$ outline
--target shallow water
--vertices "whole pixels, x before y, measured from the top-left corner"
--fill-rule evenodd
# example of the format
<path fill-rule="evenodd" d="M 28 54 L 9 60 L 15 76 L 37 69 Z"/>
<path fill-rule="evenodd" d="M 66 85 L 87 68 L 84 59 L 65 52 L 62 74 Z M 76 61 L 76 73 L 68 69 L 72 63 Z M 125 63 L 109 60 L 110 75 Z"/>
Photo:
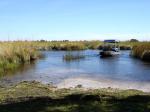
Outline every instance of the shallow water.
<path fill-rule="evenodd" d="M 28 81 L 33 80 L 40 81 L 43 83 L 50 83 L 57 84 L 61 82 L 66 79 L 70 78 L 81 77 L 85 77 L 98 80 L 105 79 L 119 81 L 119 82 L 124 81 L 136 82 L 142 83 L 140 82 L 149 83 L 150 85 L 150 63 L 148 62 L 144 62 L 138 59 L 135 59 L 129 56 L 130 52 L 131 51 L 122 51 L 121 54 L 115 57 L 105 58 L 100 58 L 98 54 L 99 54 L 99 50 L 87 50 L 85 51 L 74 51 L 70 52 L 64 51 L 48 51 L 42 53 L 46 56 L 44 57 L 46 58 L 39 60 L 33 64 L 26 66 L 25 66 L 20 70 L 15 72 L 10 75 L 6 75 L 6 76 L 0 79 L 0 83 L 3 84 L 10 84 L 17 83 L 21 81 Z M 85 55 L 85 58 L 83 59 L 78 60 L 68 61 L 63 60 L 63 56 L 68 53 Z"/>

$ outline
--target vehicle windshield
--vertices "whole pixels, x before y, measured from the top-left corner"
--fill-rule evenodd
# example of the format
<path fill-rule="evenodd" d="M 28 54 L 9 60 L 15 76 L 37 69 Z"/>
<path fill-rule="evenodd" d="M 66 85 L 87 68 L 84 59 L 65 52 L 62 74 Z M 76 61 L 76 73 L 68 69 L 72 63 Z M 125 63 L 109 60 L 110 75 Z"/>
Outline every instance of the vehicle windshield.
<path fill-rule="evenodd" d="M 115 50 L 115 49 L 119 49 L 119 47 L 118 43 L 110 43 L 106 42 L 108 43 L 105 42 L 103 48 L 104 51 Z"/>

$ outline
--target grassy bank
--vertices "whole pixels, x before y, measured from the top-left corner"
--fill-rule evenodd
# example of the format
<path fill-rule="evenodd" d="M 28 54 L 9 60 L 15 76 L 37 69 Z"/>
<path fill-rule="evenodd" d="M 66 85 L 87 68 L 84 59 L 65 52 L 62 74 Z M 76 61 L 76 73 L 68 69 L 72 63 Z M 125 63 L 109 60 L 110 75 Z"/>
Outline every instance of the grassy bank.
<path fill-rule="evenodd" d="M 143 43 L 133 46 L 132 50 L 132 54 L 131 52 L 132 56 L 139 58 L 143 60 L 150 61 L 150 42 L 146 42 L 148 43 Z"/>
<path fill-rule="evenodd" d="M 19 84 L 11 87 L 1 87 L 0 90 L 0 111 L 3 112 L 56 112 L 149 112 L 150 110 L 150 94 L 135 90 L 122 90 L 107 88 L 108 89 L 84 90 L 83 88 L 63 89 L 58 89 L 52 86 L 48 85 L 44 85 L 37 82 L 23 82 Z"/>
<path fill-rule="evenodd" d="M 79 50 L 92 49 L 96 49 L 101 45 L 101 41 L 19 41 L 15 42 L 10 42 L 13 44 L 21 44 L 21 43 L 28 46 L 32 47 L 38 50 L 42 50 L 42 51 L 46 50 L 50 51 L 48 50 L 68 50 L 66 51 Z M 4 42 L 7 43 L 11 43 L 9 42 Z"/>
<path fill-rule="evenodd" d="M 17 44 L 11 43 L 0 43 L 0 76 L 4 74 L 10 70 L 13 70 L 20 66 L 20 64 L 28 63 L 32 61 L 33 60 L 37 59 L 40 55 L 39 52 L 38 52 L 34 49 L 30 47 L 25 44 L 21 43 L 20 44 L 16 43 Z"/>

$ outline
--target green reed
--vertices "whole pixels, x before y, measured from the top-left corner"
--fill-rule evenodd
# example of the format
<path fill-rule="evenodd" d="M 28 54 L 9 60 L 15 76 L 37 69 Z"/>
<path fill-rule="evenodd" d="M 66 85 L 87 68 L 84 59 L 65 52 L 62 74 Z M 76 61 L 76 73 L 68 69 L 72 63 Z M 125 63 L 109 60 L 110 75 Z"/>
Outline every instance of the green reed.
<path fill-rule="evenodd" d="M 14 70 L 16 68 L 21 64 L 23 64 L 31 61 L 37 59 L 40 55 L 38 51 L 37 50 L 22 43 L 23 44 L 18 43 L 14 44 L 15 43 L 0 43 L 0 74 L 3 74 L 10 70 Z"/>
<path fill-rule="evenodd" d="M 133 46 L 131 54 L 132 54 L 132 56 L 139 58 L 141 58 L 143 60 L 150 60 L 150 42 L 145 42 L 147 43 L 141 43 L 137 45 Z"/>

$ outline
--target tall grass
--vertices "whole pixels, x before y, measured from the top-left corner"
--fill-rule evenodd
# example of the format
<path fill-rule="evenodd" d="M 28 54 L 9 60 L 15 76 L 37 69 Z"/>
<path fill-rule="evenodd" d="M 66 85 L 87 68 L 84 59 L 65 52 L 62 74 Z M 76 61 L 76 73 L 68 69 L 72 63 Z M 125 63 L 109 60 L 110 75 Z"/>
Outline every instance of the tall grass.
<path fill-rule="evenodd" d="M 18 42 L 20 41 L 16 42 L 13 42 L 11 43 L 17 45 L 24 44 L 25 46 L 29 46 L 38 50 L 43 50 L 41 51 L 48 50 L 68 50 L 66 51 L 78 50 L 93 49 L 98 49 L 99 46 L 102 45 L 102 42 L 100 41 L 95 40 L 97 41 L 35 41 L 27 42 L 29 41 L 20 42 L 22 41 Z M 4 42 L 6 43 L 10 43 L 11 42 Z"/>
<path fill-rule="evenodd" d="M 13 45 L 19 45 L 17 46 L 23 45 L 27 47 L 29 47 L 34 48 L 34 49 L 43 51 L 46 50 L 48 51 L 53 50 L 59 50 L 57 51 L 62 50 L 69 51 L 78 50 L 93 49 L 102 49 L 103 43 L 103 42 L 98 40 L 95 40 L 91 41 L 23 41 L 9 42 L 5 42 L 2 44 L 6 44 L 6 45 L 11 43 Z M 132 48 L 133 46 L 146 43 L 147 42 L 134 42 L 124 41 L 119 43 L 121 50 L 128 50 Z"/>
<path fill-rule="evenodd" d="M 139 58 L 143 59 L 141 60 L 146 60 L 150 61 L 150 42 L 146 42 L 148 43 L 143 43 L 133 46 L 131 54 L 132 54 L 132 56 Z"/>
<path fill-rule="evenodd" d="M 0 73 L 1 75 L 5 73 L 10 70 L 14 70 L 16 68 L 21 64 L 23 64 L 31 61 L 37 59 L 40 55 L 35 49 L 24 45 L 25 44 L 15 43 L 17 44 L 11 43 L 0 43 Z"/>
<path fill-rule="evenodd" d="M 65 50 L 69 51 L 76 50 L 95 49 L 99 49 L 102 48 L 102 44 L 104 44 L 100 41 L 96 40 L 97 41 L 24 41 L 6 42 L 0 42 L 0 75 L 3 74 L 9 70 L 11 70 L 15 69 L 21 64 L 23 64 L 31 61 L 36 59 L 40 56 L 39 51 L 40 50 Z M 121 42 L 120 45 L 123 48 L 121 49 L 132 48 L 132 55 L 136 57 L 140 58 L 144 60 L 150 60 L 150 42 Z M 69 60 L 79 59 L 84 58 L 84 56 L 80 56 L 66 55 L 64 58 L 64 59 Z"/>
<path fill-rule="evenodd" d="M 19 67 L 21 63 L 22 64 L 27 63 L 38 58 L 39 56 L 39 50 L 45 51 L 43 50 L 65 50 L 69 51 L 76 50 L 95 49 L 99 48 L 97 47 L 102 43 L 99 41 L 13 41 L 15 42 L 10 41 L 8 42 L 0 42 L 0 75 L 2 75 L 11 70 L 13 70 Z M 81 58 L 83 57 L 73 56 L 66 56 L 66 59 L 70 58 L 71 60 L 74 59 Z"/>

